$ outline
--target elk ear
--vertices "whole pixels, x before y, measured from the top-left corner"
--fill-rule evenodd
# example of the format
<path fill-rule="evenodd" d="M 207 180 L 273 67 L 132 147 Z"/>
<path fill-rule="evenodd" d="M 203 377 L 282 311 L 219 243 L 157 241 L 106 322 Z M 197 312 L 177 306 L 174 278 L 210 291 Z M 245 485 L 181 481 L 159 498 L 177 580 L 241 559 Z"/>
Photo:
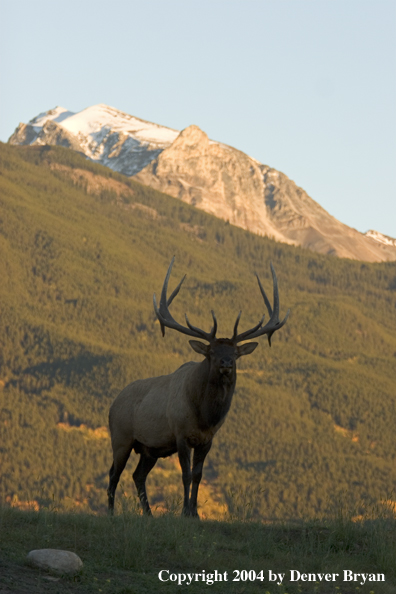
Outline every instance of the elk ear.
<path fill-rule="evenodd" d="M 207 345 L 198 341 L 194 340 L 190 340 L 189 343 L 193 350 L 199 354 L 206 356 L 208 355 L 209 347 L 209 345 Z"/>
<path fill-rule="evenodd" d="M 255 342 L 250 342 L 237 347 L 236 352 L 236 358 L 238 358 L 242 356 L 250 354 L 255 350 L 259 343 Z"/>

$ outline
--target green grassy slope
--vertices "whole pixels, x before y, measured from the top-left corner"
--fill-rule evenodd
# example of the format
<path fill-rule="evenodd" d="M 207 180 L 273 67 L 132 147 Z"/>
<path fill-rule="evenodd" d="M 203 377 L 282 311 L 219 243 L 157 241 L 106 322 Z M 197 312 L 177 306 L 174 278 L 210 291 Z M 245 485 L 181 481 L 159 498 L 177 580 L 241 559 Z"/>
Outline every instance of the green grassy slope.
<path fill-rule="evenodd" d="M 210 309 L 215 309 L 219 322 L 219 335 L 230 335 L 237 313 L 242 308 L 241 330 L 255 324 L 265 310 L 253 273 L 257 270 L 265 287 L 271 290 L 269 262 L 274 264 L 279 281 L 282 311 L 293 310 L 286 326 L 274 336 L 271 350 L 264 338 L 254 354 L 241 360 L 233 406 L 208 458 L 204 474 L 208 484 L 208 497 L 228 505 L 229 511 L 264 518 L 311 517 L 327 513 L 339 498 L 359 509 L 391 497 L 396 484 L 394 427 L 396 422 L 396 263 L 369 264 L 326 257 L 254 236 L 169 197 L 141 186 L 60 147 L 15 147 L 0 145 L 0 452 L 2 463 L 0 493 L 2 500 L 52 502 L 103 509 L 111 451 L 105 432 L 96 430 L 106 425 L 109 405 L 120 389 L 133 379 L 171 372 L 185 361 L 196 358 L 185 336 L 169 331 L 163 339 L 153 313 L 152 292 L 159 292 L 171 257 L 176 254 L 173 287 L 185 271 L 189 275 L 171 311 L 180 320 L 186 310 L 192 323 L 208 329 L 211 323 Z M 159 502 L 163 493 L 181 493 L 181 479 L 172 461 L 165 461 L 148 482 L 149 497 Z M 129 471 L 122 476 L 123 491 L 134 495 Z M 83 171 L 77 183 L 70 173 Z"/>

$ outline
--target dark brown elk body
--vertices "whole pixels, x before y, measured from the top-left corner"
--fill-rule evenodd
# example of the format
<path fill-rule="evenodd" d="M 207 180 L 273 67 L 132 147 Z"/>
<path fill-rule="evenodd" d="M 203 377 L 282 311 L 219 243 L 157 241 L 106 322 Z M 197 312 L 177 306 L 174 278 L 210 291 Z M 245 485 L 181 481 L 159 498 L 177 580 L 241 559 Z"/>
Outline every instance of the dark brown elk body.
<path fill-rule="evenodd" d="M 184 277 L 168 300 L 166 293 L 172 266 L 172 260 L 163 286 L 159 309 L 154 296 L 154 306 L 164 336 L 166 326 L 188 335 L 206 340 L 208 344 L 190 339 L 192 349 L 206 358 L 201 362 L 187 362 L 172 374 L 136 381 L 127 386 L 116 398 L 110 409 L 109 420 L 113 452 L 113 464 L 110 470 L 108 497 L 109 510 L 113 512 L 115 492 L 120 476 L 133 449 L 141 456 L 133 477 L 144 512 L 151 514 L 145 486 L 147 476 L 159 457 L 166 457 L 177 452 L 180 460 L 184 490 L 183 514 L 197 516 L 197 498 L 204 460 L 212 445 L 212 439 L 223 423 L 229 410 L 236 383 L 236 361 L 239 357 L 253 352 L 258 343 L 237 343 L 266 334 L 268 338 L 286 322 L 288 313 L 283 321 L 279 322 L 279 301 L 276 277 L 272 267 L 274 287 L 274 307 L 273 310 L 258 279 L 260 289 L 270 315 L 270 321 L 263 327 L 263 318 L 254 328 L 237 335 L 240 313 L 236 321 L 232 339 L 216 338 L 217 322 L 212 311 L 214 324 L 210 334 L 191 325 L 186 317 L 187 326 L 180 325 L 169 312 L 169 306 L 178 293 Z M 191 450 L 194 451 L 191 470 Z"/>

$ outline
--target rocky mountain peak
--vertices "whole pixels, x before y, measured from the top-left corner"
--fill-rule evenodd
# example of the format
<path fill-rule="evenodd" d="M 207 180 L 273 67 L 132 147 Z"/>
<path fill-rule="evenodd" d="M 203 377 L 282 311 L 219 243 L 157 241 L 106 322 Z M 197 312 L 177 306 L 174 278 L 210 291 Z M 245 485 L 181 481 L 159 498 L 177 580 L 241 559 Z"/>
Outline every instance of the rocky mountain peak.
<path fill-rule="evenodd" d="M 191 125 L 186 128 L 182 130 L 172 145 L 179 146 L 183 145 L 190 150 L 197 146 L 207 146 L 209 142 L 209 139 L 206 133 L 200 129 L 197 125 Z"/>

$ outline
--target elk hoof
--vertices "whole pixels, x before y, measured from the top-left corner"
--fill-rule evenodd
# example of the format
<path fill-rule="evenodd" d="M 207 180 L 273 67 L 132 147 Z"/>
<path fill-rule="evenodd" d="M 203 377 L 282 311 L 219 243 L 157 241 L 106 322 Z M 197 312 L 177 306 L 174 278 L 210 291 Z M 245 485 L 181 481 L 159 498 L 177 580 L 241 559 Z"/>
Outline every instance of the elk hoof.
<path fill-rule="evenodd" d="M 199 520 L 200 518 L 198 514 L 197 510 L 191 510 L 188 508 L 183 508 L 182 513 L 182 517 L 187 517 L 194 518 Z"/>

